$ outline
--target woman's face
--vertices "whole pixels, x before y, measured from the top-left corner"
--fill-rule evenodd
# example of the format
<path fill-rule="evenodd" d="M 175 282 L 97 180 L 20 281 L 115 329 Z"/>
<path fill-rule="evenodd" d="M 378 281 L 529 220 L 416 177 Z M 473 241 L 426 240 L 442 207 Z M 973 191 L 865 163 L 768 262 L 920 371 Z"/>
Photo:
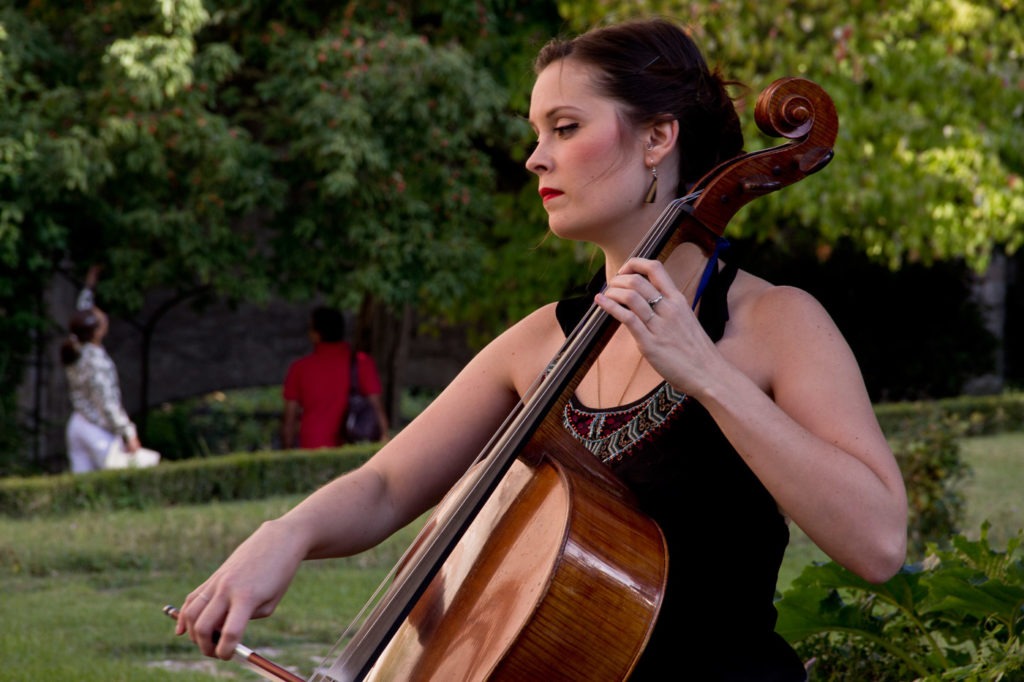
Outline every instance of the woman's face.
<path fill-rule="evenodd" d="M 593 241 L 603 246 L 622 242 L 623 248 L 632 249 L 638 238 L 632 226 L 642 221 L 641 229 L 648 229 L 651 217 L 641 212 L 645 192 L 652 178 L 644 158 L 645 141 L 637 131 L 627 130 L 616 102 L 598 93 L 592 84 L 592 68 L 569 58 L 552 63 L 539 74 L 532 92 L 529 120 L 537 135 L 537 147 L 527 160 L 526 167 L 539 177 L 539 191 L 549 218 L 549 228 L 562 238 Z"/>

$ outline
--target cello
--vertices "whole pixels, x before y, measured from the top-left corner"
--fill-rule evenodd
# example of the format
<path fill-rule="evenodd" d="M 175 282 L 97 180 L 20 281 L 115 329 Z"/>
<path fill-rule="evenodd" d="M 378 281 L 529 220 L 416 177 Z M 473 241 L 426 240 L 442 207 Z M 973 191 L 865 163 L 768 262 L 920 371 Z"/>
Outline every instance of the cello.
<path fill-rule="evenodd" d="M 440 503 L 395 570 L 389 586 L 333 662 L 324 662 L 309 682 L 348 682 L 356 680 L 620 680 L 627 679 L 646 645 L 661 607 L 669 560 L 660 528 L 638 509 L 630 491 L 601 463 L 563 429 L 559 415 L 619 324 L 594 304 L 462 479 Z M 799 181 L 830 163 L 838 127 L 833 102 L 819 86 L 802 78 L 782 78 L 760 93 L 755 109 L 756 124 L 766 134 L 791 140 L 781 146 L 737 156 L 713 168 L 684 196 L 671 202 L 633 253 L 634 257 L 665 261 L 676 246 L 691 241 L 710 253 L 737 211 L 752 200 Z"/>

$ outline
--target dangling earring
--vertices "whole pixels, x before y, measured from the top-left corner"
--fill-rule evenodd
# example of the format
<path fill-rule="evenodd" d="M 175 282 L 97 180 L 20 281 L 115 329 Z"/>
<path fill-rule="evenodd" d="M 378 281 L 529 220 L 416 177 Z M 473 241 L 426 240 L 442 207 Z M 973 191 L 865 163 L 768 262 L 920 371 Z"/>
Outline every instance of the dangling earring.
<path fill-rule="evenodd" d="M 656 200 L 657 194 L 657 188 L 658 182 L 656 165 L 651 167 L 652 180 L 644 199 L 644 203 L 651 204 Z"/>

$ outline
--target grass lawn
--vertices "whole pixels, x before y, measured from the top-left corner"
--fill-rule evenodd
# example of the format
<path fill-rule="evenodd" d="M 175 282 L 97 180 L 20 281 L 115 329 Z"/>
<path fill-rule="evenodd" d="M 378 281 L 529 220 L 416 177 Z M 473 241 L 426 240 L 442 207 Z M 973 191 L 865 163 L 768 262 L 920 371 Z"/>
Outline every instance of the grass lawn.
<path fill-rule="evenodd" d="M 21 681 L 219 680 L 259 678 L 235 664 L 204 659 L 187 639 L 173 637 L 173 622 L 160 611 L 166 603 L 179 605 L 190 590 L 200 583 L 261 520 L 278 515 L 300 500 L 294 496 L 261 501 L 153 510 L 143 512 L 89 513 L 63 519 L 0 520 L 0 662 L 0 680 Z M 413 538 L 413 529 L 405 529 L 387 543 L 358 557 L 328 562 L 310 562 L 300 572 L 274 617 L 250 624 L 245 644 L 308 676 Z"/>
<path fill-rule="evenodd" d="M 0 520 L 0 662 L 0 681 L 137 681 L 251 680 L 259 678 L 235 664 L 203 658 L 188 640 L 173 637 L 173 622 L 160 612 L 165 603 L 179 604 L 261 520 L 278 515 L 299 500 L 295 496 L 262 501 L 103 514 L 84 514 L 60 519 Z M 244 644 L 308 677 L 412 539 L 412 527 L 375 550 L 351 559 L 310 563 L 304 566 L 273 617 L 249 624 Z M 975 538 L 982 521 L 991 520 L 990 538 L 997 549 L 1023 526 L 1018 488 L 1024 477 L 1024 433 L 969 439 L 963 453 L 975 473 L 965 489 L 968 502 L 964 531 Z M 779 579 L 784 589 L 806 564 L 825 557 L 796 529 Z"/>
<path fill-rule="evenodd" d="M 1017 534 L 1024 525 L 1024 498 L 1021 494 L 1021 487 L 1024 482 L 1024 434 L 1003 434 L 969 439 L 963 445 L 963 457 L 973 470 L 973 474 L 964 489 L 967 505 L 965 523 L 965 534 L 974 539 L 978 537 L 981 524 L 986 520 L 990 523 L 989 540 L 994 547 L 1005 547 L 1007 540 Z"/>

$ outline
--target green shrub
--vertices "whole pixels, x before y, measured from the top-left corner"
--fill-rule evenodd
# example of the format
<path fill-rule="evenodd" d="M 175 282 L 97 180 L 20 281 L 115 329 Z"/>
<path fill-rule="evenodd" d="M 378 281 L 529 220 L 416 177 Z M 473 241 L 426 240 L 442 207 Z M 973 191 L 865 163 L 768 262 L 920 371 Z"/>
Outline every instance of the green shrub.
<path fill-rule="evenodd" d="M 12 517 L 69 513 L 84 509 L 103 510 L 150 507 L 232 500 L 259 499 L 275 495 L 311 492 L 337 476 L 359 466 L 368 459 L 377 448 L 376 443 L 331 449 L 284 451 L 239 454 L 164 463 L 149 469 L 110 470 L 83 474 L 0 479 L 0 513 Z"/>
<path fill-rule="evenodd" d="M 908 499 L 908 554 L 914 559 L 922 557 L 927 543 L 941 541 L 952 536 L 959 528 L 963 518 L 965 501 L 962 492 L 962 485 L 970 472 L 961 455 L 960 440 L 967 426 L 956 416 L 935 407 L 924 407 L 907 416 L 888 438 L 905 481 Z"/>
<path fill-rule="evenodd" d="M 280 445 L 279 432 L 283 405 L 280 386 L 267 386 L 216 392 L 172 403 L 166 403 L 148 414 L 143 442 L 164 455 L 165 459 L 175 460 L 243 452 L 255 452 L 278 449 Z M 403 391 L 398 412 L 392 419 L 392 427 L 397 428 L 414 418 L 435 396 L 433 392 Z"/>
<path fill-rule="evenodd" d="M 1024 679 L 1024 562 L 1021 555 L 1021 533 L 1009 542 L 1006 552 L 991 549 L 987 537 L 988 525 L 983 525 L 979 541 L 970 541 L 960 534 L 952 539 L 950 550 L 931 545 L 926 561 L 905 567 L 898 575 L 882 585 L 870 584 L 832 562 L 807 567 L 777 604 L 779 615 L 777 631 L 795 646 L 805 660 L 814 659 L 811 681 L 869 679 L 878 682 L 915 679 L 924 682 L 947 680 L 997 681 Z"/>
<path fill-rule="evenodd" d="M 998 395 L 972 396 L 962 396 L 933 401 L 917 402 L 883 403 L 876 406 L 875 411 L 884 432 L 889 436 L 897 435 L 911 423 L 916 422 L 926 423 L 937 418 L 949 417 L 956 419 L 964 425 L 964 435 L 989 435 L 1004 432 L 1024 431 L 1024 392 L 1006 392 Z"/>
<path fill-rule="evenodd" d="M 242 452 L 256 452 L 276 449 L 279 445 L 279 429 L 282 405 L 280 386 L 214 392 L 201 396 L 163 405 L 147 414 L 144 442 L 164 455 L 165 459 L 174 460 Z"/>

